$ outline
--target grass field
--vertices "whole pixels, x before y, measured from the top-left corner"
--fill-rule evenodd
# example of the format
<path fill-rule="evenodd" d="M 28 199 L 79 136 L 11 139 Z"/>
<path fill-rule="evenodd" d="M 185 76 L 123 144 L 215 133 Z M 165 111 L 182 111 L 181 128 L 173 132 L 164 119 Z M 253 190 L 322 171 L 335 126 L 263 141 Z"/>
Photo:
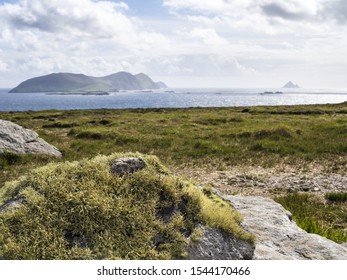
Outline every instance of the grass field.
<path fill-rule="evenodd" d="M 285 165 L 300 170 L 308 169 L 313 163 L 322 167 L 323 172 L 347 173 L 347 102 L 341 104 L 325 105 L 262 107 L 167 109 L 90 110 L 23 112 L 0 112 L 0 119 L 9 120 L 39 133 L 42 138 L 59 148 L 63 153 L 63 159 L 58 159 L 35 155 L 15 155 L 7 153 L 0 155 L 0 189 L 6 181 L 15 179 L 35 167 L 44 165 L 53 161 L 70 161 L 93 157 L 99 154 L 108 155 L 117 152 L 139 152 L 158 156 L 165 165 L 179 169 L 194 167 L 212 170 L 224 170 L 239 166 L 259 166 L 267 168 Z M 344 230 L 347 226 L 347 220 L 339 218 L 338 222 Z M 345 207 L 345 200 L 336 204 L 338 208 Z"/>

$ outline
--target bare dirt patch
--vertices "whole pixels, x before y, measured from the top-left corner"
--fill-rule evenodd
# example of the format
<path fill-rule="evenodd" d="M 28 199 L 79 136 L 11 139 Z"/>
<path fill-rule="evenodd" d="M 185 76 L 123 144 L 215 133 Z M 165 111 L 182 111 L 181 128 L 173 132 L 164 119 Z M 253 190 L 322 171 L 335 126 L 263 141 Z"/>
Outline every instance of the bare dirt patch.
<path fill-rule="evenodd" d="M 210 185 L 225 194 L 256 195 L 266 197 L 273 197 L 279 195 L 296 192 L 313 193 L 322 198 L 328 192 L 347 192 L 347 175 L 343 173 L 324 172 L 326 166 L 312 165 L 304 170 L 295 168 L 288 166 L 282 166 L 274 168 L 269 168 L 248 166 L 234 167 L 221 171 L 211 169 L 195 168 L 186 168 L 174 170 L 179 174 L 184 177 L 195 182 L 200 185 Z"/>

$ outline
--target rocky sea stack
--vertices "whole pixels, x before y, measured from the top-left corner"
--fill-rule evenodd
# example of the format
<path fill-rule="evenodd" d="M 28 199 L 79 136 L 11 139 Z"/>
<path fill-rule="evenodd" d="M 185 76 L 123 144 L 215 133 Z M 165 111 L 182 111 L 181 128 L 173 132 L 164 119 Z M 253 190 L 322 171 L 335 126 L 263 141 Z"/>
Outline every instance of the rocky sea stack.
<path fill-rule="evenodd" d="M 289 81 L 289 82 L 285 84 L 282 88 L 300 88 L 300 86 L 296 84 L 292 83 L 294 82 Z"/>

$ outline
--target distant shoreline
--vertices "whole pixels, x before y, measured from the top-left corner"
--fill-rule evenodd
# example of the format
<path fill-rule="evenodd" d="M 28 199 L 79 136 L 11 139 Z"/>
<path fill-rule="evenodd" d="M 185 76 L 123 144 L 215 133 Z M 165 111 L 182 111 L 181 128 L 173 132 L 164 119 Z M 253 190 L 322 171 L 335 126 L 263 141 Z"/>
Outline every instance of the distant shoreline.
<path fill-rule="evenodd" d="M 282 91 L 284 94 L 269 94 L 261 95 L 260 92 L 269 91 L 277 92 L 275 90 L 265 89 L 197 89 L 173 88 L 169 90 L 151 90 L 110 92 L 106 91 L 79 91 L 35 93 L 10 93 L 0 90 L 0 111 L 32 111 L 55 110 L 78 110 L 97 109 L 101 108 L 110 109 L 159 108 L 209 108 L 242 107 L 296 105 L 325 104 L 338 104 L 347 101 L 347 95 L 346 91 L 340 92 L 304 91 L 306 92 Z"/>
<path fill-rule="evenodd" d="M 246 106 L 237 106 L 203 107 L 157 107 L 143 108 L 139 107 L 135 108 L 97 108 L 75 109 L 52 109 L 36 110 L 8 111 L 4 111 L 0 110 L 0 114 L 15 113 L 26 113 L 31 114 L 50 112 L 89 112 L 101 111 L 110 112 L 114 111 L 133 112 L 137 112 L 141 113 L 146 112 L 153 112 L 157 113 L 164 112 L 186 111 L 197 110 L 195 111 L 204 110 L 213 112 L 220 110 L 236 110 L 242 113 L 249 113 L 253 110 L 257 110 L 262 109 L 266 110 L 271 108 L 272 109 L 281 108 L 296 109 L 295 112 L 290 111 L 288 114 L 293 115 L 317 115 L 324 114 L 319 110 L 307 112 L 304 108 L 319 107 L 333 107 L 347 105 L 347 101 L 344 102 L 334 103 L 308 104 L 296 105 L 268 105 Z M 334 112 L 337 114 L 347 114 L 347 111 L 344 110 L 340 112 Z M 284 114 L 282 113 L 277 113 L 273 112 L 272 114 Z M 302 107 L 303 111 L 297 110 Z"/>
<path fill-rule="evenodd" d="M 109 92 L 48 92 L 50 93 L 45 93 L 45 95 L 63 95 L 61 96 L 67 95 L 71 95 L 92 96 L 111 95 L 110 94 Z"/>

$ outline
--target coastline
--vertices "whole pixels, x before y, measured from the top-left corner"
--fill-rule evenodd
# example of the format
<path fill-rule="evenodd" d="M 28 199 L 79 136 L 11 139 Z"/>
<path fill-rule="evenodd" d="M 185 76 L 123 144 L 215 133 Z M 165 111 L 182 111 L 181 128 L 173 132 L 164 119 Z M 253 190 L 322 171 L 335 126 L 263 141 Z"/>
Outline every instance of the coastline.
<path fill-rule="evenodd" d="M 281 94 L 258 94 L 267 91 L 266 89 L 176 89 L 168 93 L 167 90 L 139 91 L 103 92 L 80 92 L 38 93 L 9 93 L 6 91 L 0 91 L 0 95 L 2 102 L 0 104 L 0 111 L 4 112 L 9 111 L 35 111 L 50 110 L 54 109 L 59 110 L 83 110 L 104 108 L 111 109 L 162 108 L 180 108 L 203 107 L 201 108 L 239 107 L 274 106 L 289 105 L 336 104 L 347 101 L 347 96 L 346 91 L 333 91 L 329 92 L 312 90 L 312 91 L 307 90 L 303 92 L 289 91 L 285 91 Z M 269 90 L 273 92 L 277 92 L 274 88 Z"/>

